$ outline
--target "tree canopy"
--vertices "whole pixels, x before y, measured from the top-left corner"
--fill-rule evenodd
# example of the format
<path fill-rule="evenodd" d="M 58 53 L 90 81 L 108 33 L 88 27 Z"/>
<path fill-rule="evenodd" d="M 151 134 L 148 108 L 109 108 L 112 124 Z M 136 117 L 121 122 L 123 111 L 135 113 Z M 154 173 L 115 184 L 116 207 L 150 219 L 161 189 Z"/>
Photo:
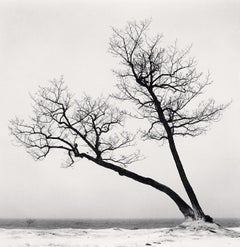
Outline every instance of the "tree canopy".
<path fill-rule="evenodd" d="M 162 35 L 158 35 L 151 37 L 148 33 L 150 21 L 138 22 L 129 22 L 124 29 L 113 29 L 113 34 L 110 40 L 110 52 L 121 61 L 121 69 L 115 71 L 118 78 L 117 86 L 120 91 L 113 98 L 123 101 L 133 102 L 136 107 L 136 113 L 124 111 L 110 104 L 108 99 L 101 97 L 94 99 L 86 95 L 79 99 L 75 99 L 66 86 L 63 79 L 51 81 L 49 87 L 40 87 L 36 94 L 32 95 L 33 105 L 33 113 L 31 119 L 27 121 L 17 118 L 10 122 L 10 130 L 20 144 L 37 160 L 45 158 L 51 150 L 56 149 L 64 151 L 67 155 L 65 167 L 72 166 L 77 159 L 86 159 L 98 165 L 116 172 L 121 175 L 150 186 L 163 192 L 173 200 L 185 218 L 212 222 L 212 218 L 204 213 L 184 169 L 175 141 L 175 136 L 197 136 L 206 131 L 210 123 L 219 119 L 222 111 L 228 106 L 223 104 L 217 105 L 213 99 L 195 102 L 211 82 L 209 74 L 205 76 L 197 70 L 197 64 L 194 58 L 190 56 L 190 48 L 179 49 L 176 43 L 166 47 L 161 46 Z M 129 115 L 141 119 L 148 119 L 149 126 L 142 136 L 144 140 L 149 139 L 159 141 L 166 140 L 175 163 L 178 173 L 192 206 L 190 206 L 171 188 L 150 178 L 143 176 L 128 170 L 125 166 L 139 160 L 139 153 L 132 151 L 130 147 L 135 143 L 136 135 L 125 130 L 124 122 Z"/>
<path fill-rule="evenodd" d="M 197 70 L 197 63 L 195 58 L 190 56 L 190 47 L 183 49 L 179 49 L 176 42 L 172 45 L 165 47 L 161 47 L 162 35 L 157 35 L 152 37 L 148 34 L 150 21 L 144 21 L 139 23 L 135 22 L 129 22 L 124 29 L 119 29 L 113 28 L 113 34 L 110 41 L 110 52 L 119 59 L 122 65 L 122 69 L 115 71 L 119 79 L 117 86 L 121 93 L 116 95 L 115 98 L 134 102 L 137 107 L 137 116 L 148 119 L 150 123 L 150 127 L 145 134 L 145 138 L 160 140 L 169 138 L 163 123 L 167 123 L 172 135 L 189 136 L 196 136 L 202 134 L 207 128 L 211 122 L 219 119 L 222 111 L 227 106 L 223 104 L 216 105 L 214 99 L 209 99 L 196 103 L 196 98 L 202 94 L 207 86 L 211 84 L 210 75 L 205 75 Z M 160 107 L 163 115 L 160 120 L 158 109 L 156 112 L 156 107 Z"/>
<path fill-rule="evenodd" d="M 131 134 L 124 130 L 123 126 L 126 116 L 124 112 L 115 107 L 110 105 L 107 100 L 103 98 L 93 99 L 85 94 L 81 99 L 75 100 L 65 84 L 63 78 L 51 81 L 49 87 L 40 87 L 36 94 L 32 95 L 33 105 L 33 114 L 31 118 L 28 122 L 18 118 L 12 120 L 10 128 L 11 132 L 16 138 L 18 142 L 25 146 L 27 150 L 36 160 L 40 160 L 46 157 L 50 150 L 55 149 L 61 149 L 69 155 L 65 165 L 70 167 L 74 162 L 74 157 L 78 156 L 81 157 L 81 152 L 91 155 L 95 158 L 119 164 L 126 165 L 138 159 L 138 152 L 129 154 L 125 151 L 121 153 L 121 150 L 133 144 L 135 135 Z"/>

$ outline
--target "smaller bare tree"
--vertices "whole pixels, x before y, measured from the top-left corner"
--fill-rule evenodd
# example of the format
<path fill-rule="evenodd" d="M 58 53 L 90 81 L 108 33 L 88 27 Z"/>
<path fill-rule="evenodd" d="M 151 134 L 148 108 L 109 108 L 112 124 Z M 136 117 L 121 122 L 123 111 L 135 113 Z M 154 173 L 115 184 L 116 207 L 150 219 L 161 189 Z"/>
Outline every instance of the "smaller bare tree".
<path fill-rule="evenodd" d="M 126 165 L 138 160 L 140 153 L 127 151 L 133 144 L 135 136 L 129 133 L 124 130 L 124 123 L 126 116 L 124 112 L 110 105 L 106 99 L 99 98 L 95 100 L 87 96 L 80 100 L 74 100 L 72 95 L 69 92 L 62 79 L 52 81 L 50 87 L 40 87 L 37 93 L 32 97 L 33 101 L 33 115 L 29 123 L 18 118 L 11 121 L 10 126 L 11 132 L 19 143 L 25 147 L 28 152 L 34 159 L 39 160 L 43 159 L 53 150 L 60 150 L 66 153 L 67 157 L 65 167 L 72 166 L 76 160 L 86 159 L 93 162 L 98 165 L 114 171 L 121 175 L 150 186 L 158 190 L 163 192 L 174 201 L 185 218 L 194 218 L 194 213 L 190 206 L 174 191 L 167 186 L 147 177 L 142 176 L 126 169 Z"/>
<path fill-rule="evenodd" d="M 33 219 L 27 219 L 26 222 L 27 227 L 29 227 L 36 221 Z"/>

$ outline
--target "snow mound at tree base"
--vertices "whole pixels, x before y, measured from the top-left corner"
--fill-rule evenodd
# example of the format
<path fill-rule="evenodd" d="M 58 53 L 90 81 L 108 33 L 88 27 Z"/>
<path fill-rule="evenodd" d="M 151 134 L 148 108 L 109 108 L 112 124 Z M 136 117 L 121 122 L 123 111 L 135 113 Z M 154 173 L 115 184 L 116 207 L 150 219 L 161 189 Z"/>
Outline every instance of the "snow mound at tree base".
<path fill-rule="evenodd" d="M 205 222 L 201 220 L 196 220 L 192 221 L 190 220 L 186 220 L 186 221 L 179 225 L 169 230 L 169 233 L 180 232 L 184 233 L 185 232 L 190 232 L 195 235 L 202 235 L 206 236 L 207 233 L 207 235 L 211 235 L 226 236 L 236 238 L 240 238 L 240 233 L 232 230 L 227 229 L 215 223 L 211 223 Z"/>

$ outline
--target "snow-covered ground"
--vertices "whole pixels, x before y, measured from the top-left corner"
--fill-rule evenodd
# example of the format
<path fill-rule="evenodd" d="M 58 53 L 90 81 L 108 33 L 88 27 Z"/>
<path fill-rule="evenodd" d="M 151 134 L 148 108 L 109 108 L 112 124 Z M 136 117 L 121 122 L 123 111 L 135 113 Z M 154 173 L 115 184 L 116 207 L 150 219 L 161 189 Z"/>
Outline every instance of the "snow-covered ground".
<path fill-rule="evenodd" d="M 223 232 L 217 229 L 200 230 L 194 226 L 189 227 L 185 225 L 184 227 L 178 227 L 171 229 L 166 228 L 158 229 L 141 229 L 137 230 L 115 229 L 94 230 L 68 229 L 43 230 L 29 229 L 0 229 L 0 247 L 28 247 L 26 246 L 35 247 L 81 247 L 137 247 L 143 246 L 188 247 L 201 247 L 205 246 L 232 247 L 236 247 L 240 246 L 240 238 L 229 232 Z M 231 228 L 238 232 L 240 237 L 240 228 Z"/>

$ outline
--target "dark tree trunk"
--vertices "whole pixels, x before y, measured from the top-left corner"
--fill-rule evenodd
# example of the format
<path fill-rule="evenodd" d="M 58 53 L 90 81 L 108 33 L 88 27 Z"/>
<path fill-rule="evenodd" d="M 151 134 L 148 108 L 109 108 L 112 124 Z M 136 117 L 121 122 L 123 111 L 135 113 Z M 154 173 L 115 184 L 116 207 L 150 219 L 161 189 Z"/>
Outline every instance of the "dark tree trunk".
<path fill-rule="evenodd" d="M 195 217 L 197 219 L 205 219 L 205 215 L 200 205 L 192 187 L 188 180 L 179 156 L 178 154 L 174 140 L 172 136 L 169 136 L 168 139 L 170 149 L 176 165 L 178 171 L 182 182 L 190 200 L 194 211 Z"/>
<path fill-rule="evenodd" d="M 187 177 L 185 172 L 181 161 L 176 147 L 171 129 L 168 123 L 165 118 L 163 111 L 157 98 L 153 91 L 149 89 L 149 92 L 151 95 L 155 104 L 156 111 L 157 111 L 160 122 L 162 123 L 166 131 L 168 139 L 169 146 L 174 160 L 180 177 L 183 185 L 188 196 L 191 202 L 194 213 L 194 218 L 197 219 L 201 219 L 205 221 L 212 222 L 212 218 L 209 216 L 205 215 L 200 205 L 192 187 Z"/>
<path fill-rule="evenodd" d="M 119 175 L 128 177 L 143 184 L 148 185 L 166 194 L 167 195 L 175 202 L 179 209 L 181 211 L 185 218 L 189 218 L 194 219 L 195 217 L 194 212 L 190 206 L 175 192 L 170 188 L 150 178 L 142 176 L 130 171 L 115 165 L 104 161 L 99 159 L 96 159 L 86 154 L 81 154 L 81 157 L 84 157 L 93 162 L 99 165 L 108 169 L 110 169 L 118 173 Z"/>

